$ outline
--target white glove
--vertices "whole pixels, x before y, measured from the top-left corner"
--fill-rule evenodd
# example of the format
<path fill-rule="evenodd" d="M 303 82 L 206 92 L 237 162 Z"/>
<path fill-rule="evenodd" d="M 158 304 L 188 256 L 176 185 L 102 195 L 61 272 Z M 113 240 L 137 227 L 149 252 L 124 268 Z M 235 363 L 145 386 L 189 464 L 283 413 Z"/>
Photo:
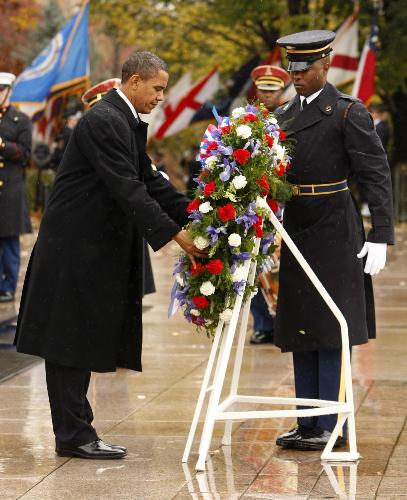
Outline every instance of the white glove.
<path fill-rule="evenodd" d="M 364 272 L 373 276 L 379 273 L 385 266 L 386 261 L 387 245 L 386 243 L 379 243 L 365 242 L 363 247 L 357 255 L 358 259 L 367 256 Z"/>

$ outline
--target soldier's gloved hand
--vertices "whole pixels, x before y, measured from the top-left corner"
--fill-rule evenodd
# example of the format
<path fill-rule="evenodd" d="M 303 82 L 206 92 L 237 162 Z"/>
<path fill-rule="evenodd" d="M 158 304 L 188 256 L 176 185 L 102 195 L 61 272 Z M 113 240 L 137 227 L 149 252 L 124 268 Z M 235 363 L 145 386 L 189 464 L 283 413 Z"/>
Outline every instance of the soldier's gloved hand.
<path fill-rule="evenodd" d="M 358 258 L 362 258 L 367 255 L 364 272 L 373 276 L 379 273 L 385 266 L 386 261 L 387 245 L 386 243 L 379 243 L 365 242 L 363 247 L 357 255 Z"/>

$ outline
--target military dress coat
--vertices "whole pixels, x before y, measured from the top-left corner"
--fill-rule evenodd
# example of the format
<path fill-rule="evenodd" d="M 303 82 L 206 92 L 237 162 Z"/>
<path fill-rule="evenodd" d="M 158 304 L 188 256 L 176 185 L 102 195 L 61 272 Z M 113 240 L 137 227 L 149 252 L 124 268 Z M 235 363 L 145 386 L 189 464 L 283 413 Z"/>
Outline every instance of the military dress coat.
<path fill-rule="evenodd" d="M 30 118 L 12 106 L 9 106 L 6 110 L 0 113 L 0 136 L 5 145 L 0 147 L 0 238 L 15 237 L 31 231 L 31 225 L 26 194 L 24 169 L 30 157 L 31 149 L 32 128 Z"/>
<path fill-rule="evenodd" d="M 137 121 L 128 106 L 113 89 L 83 116 L 75 128 L 64 155 L 42 220 L 36 245 L 33 251 L 26 275 L 17 327 L 16 344 L 19 352 L 37 355 L 58 364 L 99 372 L 112 371 L 121 366 L 141 372 L 143 267 L 143 236 L 154 250 L 161 248 L 176 234 L 187 221 L 186 206 L 189 200 L 175 190 L 169 182 L 151 168 L 151 162 L 145 151 L 147 130 L 147 124 Z"/>
<path fill-rule="evenodd" d="M 326 84 L 322 92 L 301 111 L 299 95 L 277 110 L 280 123 L 294 141 L 292 168 L 288 172 L 288 180 L 295 184 L 328 184 L 345 180 L 354 174 L 368 202 L 372 221 L 372 227 L 366 241 L 392 244 L 394 239 L 392 199 L 390 172 L 385 152 L 374 128 L 373 120 L 363 104 L 358 100 L 342 94 L 330 84 Z M 350 190 L 330 194 L 313 196 L 295 196 L 286 204 L 283 221 L 286 230 L 347 320 L 351 345 L 362 344 L 375 337 L 375 323 L 374 304 L 371 277 L 363 272 L 364 262 L 356 257 L 364 245 L 365 236 L 361 217 Z M 340 325 L 287 247 L 283 242 L 280 266 L 280 283 L 275 330 L 275 344 L 285 351 L 300 351 L 334 349 L 341 347 Z"/>

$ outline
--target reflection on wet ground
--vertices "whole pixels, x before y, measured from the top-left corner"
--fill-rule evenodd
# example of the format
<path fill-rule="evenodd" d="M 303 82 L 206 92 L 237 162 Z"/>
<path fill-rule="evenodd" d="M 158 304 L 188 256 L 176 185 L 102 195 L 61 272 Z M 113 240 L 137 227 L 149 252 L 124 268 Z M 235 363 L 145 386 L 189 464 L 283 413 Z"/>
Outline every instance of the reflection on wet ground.
<path fill-rule="evenodd" d="M 0 384 L 0 499 L 62 499 L 239 499 L 318 499 L 322 498 L 391 499 L 407 498 L 407 307 L 407 230 L 397 229 L 398 245 L 392 250 L 387 269 L 375 281 L 378 329 L 378 340 L 354 349 L 353 370 L 358 447 L 361 457 L 358 463 L 321 463 L 319 453 L 278 449 L 274 443 L 277 435 L 293 426 L 293 419 L 251 420 L 233 423 L 232 446 L 226 447 L 220 444 L 224 426 L 216 423 L 206 473 L 196 473 L 194 469 L 198 454 L 199 440 L 194 441 L 189 464 L 182 464 L 181 460 L 210 348 L 208 339 L 194 332 L 179 315 L 168 322 L 166 315 L 171 278 L 170 273 L 176 248 L 169 246 L 153 256 L 158 293 L 145 299 L 145 304 L 151 307 L 144 314 L 144 370 L 143 374 L 122 370 L 114 374 L 93 374 L 89 396 L 96 415 L 95 426 L 105 440 L 128 446 L 129 454 L 123 461 L 89 461 L 56 457 L 45 385 L 43 362 L 38 363 Z M 290 354 L 282 354 L 273 345 L 253 346 L 246 345 L 239 391 L 248 394 L 292 396 L 293 382 Z M 17 305 L 2 305 L 0 309 L 0 322 L 16 309 Z M 197 437 L 202 429 L 200 421 Z"/>

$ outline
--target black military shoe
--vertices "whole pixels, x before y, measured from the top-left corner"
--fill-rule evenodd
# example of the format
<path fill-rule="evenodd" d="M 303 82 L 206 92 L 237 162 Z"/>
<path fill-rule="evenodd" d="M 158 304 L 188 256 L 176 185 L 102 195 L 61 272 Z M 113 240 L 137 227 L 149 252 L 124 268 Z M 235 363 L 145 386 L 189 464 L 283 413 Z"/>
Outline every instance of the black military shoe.
<path fill-rule="evenodd" d="M 10 293 L 12 292 L 4 291 L 0 291 L 0 303 L 10 302 L 14 301 L 14 294 Z"/>
<path fill-rule="evenodd" d="M 297 439 L 294 443 L 294 448 L 300 450 L 323 450 L 325 447 L 332 433 L 317 427 L 301 433 L 300 439 Z M 347 443 L 346 439 L 340 436 L 339 436 L 334 444 L 333 448 L 344 447 Z"/>
<path fill-rule="evenodd" d="M 250 344 L 258 344 L 269 343 L 273 343 L 273 331 L 264 331 L 260 330 L 258 331 L 254 331 L 251 337 L 250 338 Z"/>
<path fill-rule="evenodd" d="M 279 447 L 280 446 L 287 448 L 295 448 L 294 443 L 302 437 L 302 432 L 310 429 L 300 425 L 287 432 L 282 434 L 277 438 L 276 443 Z"/>
<path fill-rule="evenodd" d="M 56 447 L 57 456 L 68 457 L 76 457 L 88 459 L 117 459 L 125 457 L 127 454 L 127 449 L 123 447 L 119 447 L 118 445 L 111 445 L 104 443 L 100 438 L 94 441 L 84 445 L 75 447 L 64 445 Z"/>

